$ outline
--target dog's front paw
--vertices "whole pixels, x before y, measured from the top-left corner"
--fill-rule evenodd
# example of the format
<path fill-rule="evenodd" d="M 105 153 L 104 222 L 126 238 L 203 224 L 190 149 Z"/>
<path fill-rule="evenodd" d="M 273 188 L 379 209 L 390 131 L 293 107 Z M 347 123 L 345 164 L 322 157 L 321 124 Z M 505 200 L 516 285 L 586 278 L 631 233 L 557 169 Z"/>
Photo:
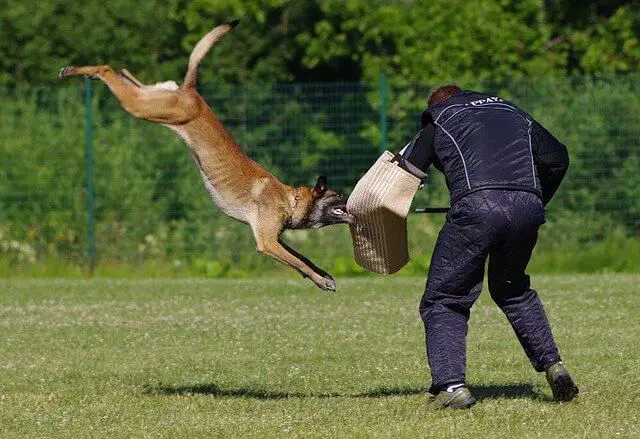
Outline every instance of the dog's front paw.
<path fill-rule="evenodd" d="M 319 277 L 319 278 L 316 282 L 315 280 L 316 285 L 321 289 L 325 291 L 336 291 L 336 283 L 334 279 L 329 275 L 328 274 L 323 277 Z"/>

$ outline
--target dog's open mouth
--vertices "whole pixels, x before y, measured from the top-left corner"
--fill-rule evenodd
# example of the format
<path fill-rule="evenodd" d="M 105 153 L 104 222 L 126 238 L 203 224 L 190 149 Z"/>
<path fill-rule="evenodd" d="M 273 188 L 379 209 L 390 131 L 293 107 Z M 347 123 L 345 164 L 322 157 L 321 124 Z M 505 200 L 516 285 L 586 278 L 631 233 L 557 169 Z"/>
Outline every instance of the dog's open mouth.
<path fill-rule="evenodd" d="M 346 209 L 346 205 L 344 206 L 338 206 L 331 208 L 330 213 L 336 217 L 340 218 L 343 222 L 350 224 L 354 223 L 356 218 L 353 214 L 348 213 Z"/>

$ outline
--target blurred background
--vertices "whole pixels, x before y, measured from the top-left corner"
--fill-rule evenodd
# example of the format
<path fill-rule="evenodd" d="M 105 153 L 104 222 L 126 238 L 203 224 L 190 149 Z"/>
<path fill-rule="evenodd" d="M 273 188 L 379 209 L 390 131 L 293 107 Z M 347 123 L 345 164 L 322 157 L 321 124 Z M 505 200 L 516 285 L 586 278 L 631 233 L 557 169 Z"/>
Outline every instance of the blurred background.
<path fill-rule="evenodd" d="M 56 80 L 62 66 L 106 63 L 127 68 L 146 83 L 183 78 L 190 49 L 201 36 L 217 24 L 239 17 L 242 23 L 208 54 L 198 73 L 201 93 L 246 152 L 287 184 L 313 184 L 320 174 L 329 176 L 329 186 L 348 193 L 383 149 L 398 150 L 415 135 L 430 87 L 453 80 L 464 87 L 501 95 L 528 111 L 569 147 L 571 163 L 568 175 L 551 205 L 531 267 L 533 272 L 640 272 L 640 6 L 629 1 L 524 0 L 422 1 L 145 0 L 75 1 L 0 0 L 0 276 L 81 277 L 93 274 L 106 277 L 243 277 L 278 272 L 280 265 L 256 253 L 249 228 L 218 213 L 204 189 L 186 146 L 170 130 L 131 118 L 100 82 Z M 337 277 L 365 274 L 353 261 L 350 237 L 345 225 L 321 230 L 286 232 L 288 242 Z M 412 261 L 400 274 L 426 275 L 430 255 L 443 215 L 414 214 L 408 219 Z M 443 178 L 435 170 L 415 201 L 416 207 L 448 205 Z"/>

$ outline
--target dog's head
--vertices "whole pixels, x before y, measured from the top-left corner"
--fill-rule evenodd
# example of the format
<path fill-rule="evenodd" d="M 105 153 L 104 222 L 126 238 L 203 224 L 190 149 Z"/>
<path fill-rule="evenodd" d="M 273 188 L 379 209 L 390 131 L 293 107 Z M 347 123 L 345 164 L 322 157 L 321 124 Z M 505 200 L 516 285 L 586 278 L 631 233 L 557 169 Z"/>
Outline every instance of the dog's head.
<path fill-rule="evenodd" d="M 351 214 L 347 213 L 346 206 L 347 198 L 341 194 L 327 188 L 327 178 L 324 176 L 320 176 L 314 188 L 310 190 L 308 215 L 298 224 L 296 228 L 320 228 L 328 225 L 345 223 L 350 224 L 355 223 L 355 216 Z"/>

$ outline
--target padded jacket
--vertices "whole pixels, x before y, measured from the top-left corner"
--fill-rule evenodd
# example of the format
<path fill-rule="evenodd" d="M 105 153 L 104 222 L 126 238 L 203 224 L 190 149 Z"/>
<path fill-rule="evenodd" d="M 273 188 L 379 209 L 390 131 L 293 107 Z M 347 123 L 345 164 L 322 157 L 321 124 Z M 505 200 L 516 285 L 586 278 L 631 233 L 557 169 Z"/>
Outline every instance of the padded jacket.
<path fill-rule="evenodd" d="M 451 196 L 452 204 L 464 196 L 476 191 L 486 189 L 516 190 L 534 193 L 541 198 L 544 204 L 548 203 L 556 191 L 568 168 L 568 155 L 566 147 L 529 115 L 510 102 L 497 97 L 468 90 L 458 93 L 440 104 L 430 106 L 421 116 L 422 129 L 402 154 L 405 159 L 425 172 L 429 165 L 433 164 L 444 173 Z M 421 158 L 412 161 L 412 156 Z"/>

